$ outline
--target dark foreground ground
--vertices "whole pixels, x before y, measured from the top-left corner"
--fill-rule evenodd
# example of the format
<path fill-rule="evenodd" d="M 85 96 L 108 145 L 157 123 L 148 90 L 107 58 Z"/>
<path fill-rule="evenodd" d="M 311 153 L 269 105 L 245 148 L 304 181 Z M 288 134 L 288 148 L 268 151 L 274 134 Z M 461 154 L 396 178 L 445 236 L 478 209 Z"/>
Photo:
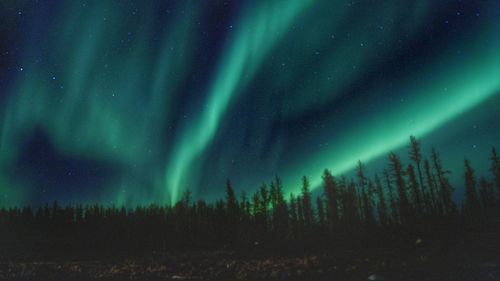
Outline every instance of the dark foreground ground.
<path fill-rule="evenodd" d="M 0 262 L 0 280 L 152 280 L 292 280 L 420 280 L 500 280 L 500 259 L 495 245 L 484 245 L 480 247 L 456 244 L 444 247 L 431 245 L 425 247 L 425 242 L 418 239 L 413 247 L 385 250 L 381 248 L 368 250 L 338 251 L 334 253 L 270 255 L 262 253 L 246 254 L 224 251 L 167 253 L 159 257 L 128 260 L 84 261 L 21 262 L 5 261 Z"/>

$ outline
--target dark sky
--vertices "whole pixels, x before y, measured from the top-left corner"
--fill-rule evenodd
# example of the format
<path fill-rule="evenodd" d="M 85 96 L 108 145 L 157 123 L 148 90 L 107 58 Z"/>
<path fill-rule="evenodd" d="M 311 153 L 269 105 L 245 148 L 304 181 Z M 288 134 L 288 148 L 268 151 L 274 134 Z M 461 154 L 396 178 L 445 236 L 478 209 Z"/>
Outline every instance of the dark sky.
<path fill-rule="evenodd" d="M 195 196 L 210 199 L 222 196 L 226 179 L 230 178 L 237 191 L 250 193 L 277 174 L 282 178 L 286 192 L 298 192 L 302 175 L 309 176 L 314 187 L 320 187 L 322 169 L 329 168 L 336 175 L 349 175 L 358 160 L 365 162 L 370 176 L 384 168 L 388 152 L 395 151 L 406 161 L 409 135 L 416 135 L 427 156 L 432 146 L 437 146 L 459 192 L 464 156 L 471 160 L 478 173 L 487 175 L 489 150 L 500 142 L 500 1 L 332 1 L 272 0 L 260 1 L 107 1 L 6 0 L 0 2 L 0 205 L 49 202 L 56 199 L 63 202 L 98 202 L 130 205 L 173 202 L 188 188 Z"/>

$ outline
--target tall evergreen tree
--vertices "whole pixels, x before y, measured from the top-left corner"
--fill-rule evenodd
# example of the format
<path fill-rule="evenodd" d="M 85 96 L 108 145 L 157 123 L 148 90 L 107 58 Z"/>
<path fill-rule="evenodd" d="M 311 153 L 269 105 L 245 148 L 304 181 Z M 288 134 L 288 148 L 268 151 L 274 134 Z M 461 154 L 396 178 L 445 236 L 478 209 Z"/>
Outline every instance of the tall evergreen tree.
<path fill-rule="evenodd" d="M 422 169 L 422 157 L 420 145 L 419 141 L 413 136 L 410 136 L 410 143 L 411 143 L 409 156 L 410 154 L 410 159 L 414 161 L 416 168 L 418 176 L 418 181 L 421 191 L 422 197 L 422 201 L 423 199 L 425 203 L 429 200 L 423 176 Z"/>
<path fill-rule="evenodd" d="M 274 200 L 273 198 L 274 203 L 273 210 L 273 226 L 277 237 L 285 237 L 288 226 L 288 208 L 286 204 L 282 190 L 282 184 L 280 179 L 277 175 L 274 182 L 270 185 L 274 186 L 272 194 L 273 194 Z"/>
<path fill-rule="evenodd" d="M 480 182 L 480 190 L 479 195 L 482 207 L 486 216 L 489 217 L 491 216 L 494 210 L 496 198 L 495 200 L 495 193 L 492 184 L 491 184 L 483 177 L 482 176 L 479 182 Z"/>
<path fill-rule="evenodd" d="M 447 176 L 450 172 L 443 169 L 439 155 L 433 147 L 431 155 L 434 167 L 438 180 L 440 190 L 439 191 L 440 196 L 443 207 L 444 214 L 450 214 L 455 213 L 456 207 L 452 200 L 452 193 L 453 191 Z"/>
<path fill-rule="evenodd" d="M 338 221 L 338 216 L 337 189 L 336 182 L 334 177 L 329 170 L 325 169 L 323 173 L 324 192 L 326 199 L 326 214 L 328 225 L 328 230 L 330 234 L 332 234 L 335 226 Z"/>
<path fill-rule="evenodd" d="M 295 197 L 293 193 L 290 193 L 290 236 L 293 238 L 297 238 L 298 228 L 298 220 L 297 209 L 297 205 Z"/>
<path fill-rule="evenodd" d="M 429 200 L 430 198 L 428 205 L 429 212 L 434 215 L 443 213 L 442 212 L 442 205 L 437 195 L 437 184 L 434 175 L 432 174 L 430 162 L 427 160 L 424 161 L 424 167 L 427 183 L 428 188 L 429 186 Z"/>
<path fill-rule="evenodd" d="M 411 192 L 411 196 L 414 206 L 416 210 L 416 214 L 423 213 L 423 206 L 422 197 L 416 177 L 413 165 L 409 163 L 407 170 L 408 177 L 410 190 Z"/>
<path fill-rule="evenodd" d="M 253 213 L 254 217 L 259 213 L 261 209 L 260 208 L 260 204 L 261 200 L 260 199 L 259 193 L 260 192 L 256 191 L 253 196 L 252 198 L 253 204 L 252 215 Z"/>
<path fill-rule="evenodd" d="M 376 173 L 375 178 L 375 185 L 376 193 L 378 197 L 378 202 L 377 207 L 378 217 L 380 224 L 384 226 L 385 225 L 387 224 L 387 206 L 384 193 L 383 187 L 380 179 L 378 175 Z"/>
<path fill-rule="evenodd" d="M 391 220 L 393 224 L 398 224 L 400 220 L 399 221 L 399 217 L 398 206 L 397 201 L 394 195 L 393 185 L 392 184 L 389 172 L 385 169 L 383 173 L 384 175 L 385 180 L 389 193 L 389 197 L 391 213 Z"/>
<path fill-rule="evenodd" d="M 373 210 L 373 193 L 374 195 L 373 189 L 374 191 L 373 183 L 370 181 L 368 181 L 367 189 L 362 189 L 362 197 L 364 209 L 363 207 L 363 213 L 364 221 L 367 226 L 372 226 L 375 222 Z"/>
<path fill-rule="evenodd" d="M 364 170 L 364 166 L 360 160 L 358 160 L 358 163 L 356 169 L 356 173 L 358 180 L 359 191 L 358 194 L 359 210 L 359 214 L 362 220 L 366 221 L 365 222 L 369 221 L 369 217 L 367 217 L 368 213 L 369 206 L 367 205 L 368 201 L 366 192 L 367 180 Z"/>
<path fill-rule="evenodd" d="M 358 212 L 358 198 L 356 190 L 355 184 L 352 180 L 348 185 L 343 193 L 343 224 L 348 230 L 352 232 L 356 231 L 360 223 Z M 345 186 L 345 182 L 343 179 L 340 186 Z"/>
<path fill-rule="evenodd" d="M 390 167 L 392 172 L 392 175 L 395 181 L 397 189 L 398 197 L 398 211 L 400 218 L 402 224 L 407 224 L 412 223 L 412 208 L 410 203 L 408 199 L 406 188 L 406 183 L 404 179 L 404 174 L 401 161 L 397 155 L 391 152 L 389 156 Z"/>
<path fill-rule="evenodd" d="M 317 196 L 316 200 L 318 219 L 319 227 L 322 233 L 325 227 L 325 213 L 323 201 L 320 196 Z"/>
<path fill-rule="evenodd" d="M 465 187 L 464 210 L 466 217 L 474 218 L 478 215 L 479 209 L 479 203 L 476 188 L 476 184 L 475 173 L 470 164 L 469 160 L 465 159 L 464 162 L 464 171 Z"/>
<path fill-rule="evenodd" d="M 268 208 L 270 199 L 269 198 L 269 194 L 268 189 L 266 184 L 262 184 L 260 188 L 260 195 L 261 201 L 260 203 L 261 211 L 260 211 L 262 223 L 265 230 L 267 230 L 268 218 Z"/>
<path fill-rule="evenodd" d="M 500 205 L 500 158 L 497 154 L 496 149 L 497 148 L 493 147 L 491 153 L 491 165 L 490 169 L 493 175 L 497 194 L 498 198 L 497 200 Z"/>
<path fill-rule="evenodd" d="M 296 200 L 297 202 L 297 207 L 298 227 L 297 236 L 300 238 L 304 229 L 305 224 L 303 206 L 303 198 L 299 195 Z"/>
<path fill-rule="evenodd" d="M 309 189 L 309 181 L 306 176 L 303 176 L 302 181 L 302 199 L 303 203 L 302 204 L 304 219 L 304 224 L 307 229 L 308 229 L 312 226 L 313 220 L 313 215 L 311 197 L 311 193 Z"/>
<path fill-rule="evenodd" d="M 235 242 L 236 240 L 236 234 L 240 231 L 235 227 L 238 225 L 239 217 L 239 208 L 237 200 L 231 183 L 228 179 L 226 182 L 226 209 L 227 225 L 233 227 L 229 227 L 226 234 L 228 238 L 226 241 Z"/>

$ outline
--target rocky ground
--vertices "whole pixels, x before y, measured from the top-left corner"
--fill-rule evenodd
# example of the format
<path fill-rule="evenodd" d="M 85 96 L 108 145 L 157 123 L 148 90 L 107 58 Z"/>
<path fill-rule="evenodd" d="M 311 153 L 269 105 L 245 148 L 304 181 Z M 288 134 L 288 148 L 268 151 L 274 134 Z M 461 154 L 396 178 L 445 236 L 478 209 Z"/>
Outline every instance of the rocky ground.
<path fill-rule="evenodd" d="M 162 257 L 141 260 L 65 262 L 0 262 L 0 280 L 141 280 L 305 280 L 434 280 L 500 280 L 500 257 L 486 253 L 483 258 L 478 258 L 477 253 L 463 253 L 450 255 L 438 249 L 425 251 L 419 250 L 406 253 L 379 250 L 370 254 L 361 254 L 356 251 L 347 251 L 325 254 L 289 255 L 243 255 L 229 252 L 204 252 L 170 253 Z"/>

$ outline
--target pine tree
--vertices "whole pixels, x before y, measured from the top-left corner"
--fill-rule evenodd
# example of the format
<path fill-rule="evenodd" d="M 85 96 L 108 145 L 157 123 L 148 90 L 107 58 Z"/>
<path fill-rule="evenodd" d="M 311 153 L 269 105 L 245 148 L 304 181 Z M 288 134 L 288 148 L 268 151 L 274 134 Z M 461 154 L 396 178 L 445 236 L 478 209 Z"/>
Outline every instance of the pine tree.
<path fill-rule="evenodd" d="M 298 228 L 298 220 L 297 209 L 297 205 L 295 197 L 293 193 L 291 193 L 290 196 L 290 236 L 295 239 L 297 238 Z"/>
<path fill-rule="evenodd" d="M 376 173 L 375 178 L 375 183 L 376 193 L 378 197 L 378 204 L 377 208 L 379 221 L 382 226 L 383 224 L 383 226 L 387 224 L 387 206 L 382 185 L 382 184 L 378 175 Z"/>
<path fill-rule="evenodd" d="M 343 192 L 343 224 L 349 231 L 354 232 L 358 229 L 356 228 L 359 227 L 360 221 L 358 214 L 358 202 L 355 184 L 352 180 L 347 187 L 345 192 Z M 345 186 L 344 181 L 341 181 L 341 186 Z"/>
<path fill-rule="evenodd" d="M 280 178 L 276 175 L 275 180 L 271 185 L 274 186 L 272 194 L 274 198 L 273 215 L 273 223 L 275 234 L 279 237 L 285 237 L 288 226 L 288 208 L 286 204 L 282 190 L 282 184 Z"/>
<path fill-rule="evenodd" d="M 410 159 L 414 161 L 416 168 L 418 176 L 418 182 L 421 190 L 422 200 L 425 202 L 429 201 L 429 200 L 426 188 L 423 177 L 421 164 L 422 162 L 422 157 L 421 153 L 420 144 L 417 139 L 413 136 L 410 136 L 410 140 L 411 144 L 410 151 L 409 156 L 410 154 Z M 421 211 L 421 209 L 418 210 Z"/>
<path fill-rule="evenodd" d="M 238 205 L 235 194 L 230 181 L 228 179 L 226 182 L 226 199 L 228 212 L 233 214 L 237 211 L 238 207 Z"/>
<path fill-rule="evenodd" d="M 409 185 L 411 193 L 411 197 L 417 214 L 418 214 L 424 211 L 423 210 L 422 198 L 418 184 L 413 166 L 413 165 L 409 164 L 407 170 L 408 177 L 409 181 Z"/>
<path fill-rule="evenodd" d="M 484 211 L 484 214 L 488 217 L 492 215 L 495 205 L 495 193 L 492 184 L 487 181 L 484 177 L 481 177 L 480 181 L 480 191 L 479 195 L 481 203 L 481 205 Z"/>
<path fill-rule="evenodd" d="M 267 185 L 263 184 L 260 188 L 260 196 L 261 200 L 260 204 L 259 204 L 261 208 L 260 212 L 261 216 L 263 230 L 267 232 L 268 216 L 269 194 L 267 187 Z"/>
<path fill-rule="evenodd" d="M 464 168 L 465 190 L 464 207 L 464 211 L 467 217 L 474 219 L 478 215 L 479 207 L 479 203 L 476 188 L 476 181 L 474 171 L 471 166 L 469 160 L 465 159 L 464 162 Z"/>
<path fill-rule="evenodd" d="M 363 188 L 361 192 L 362 192 L 361 196 L 363 201 L 363 215 L 365 223 L 368 227 L 373 225 L 375 221 L 373 213 L 373 202 L 372 197 L 374 193 L 373 191 L 374 189 L 372 181 L 368 181 L 368 187 L 365 191 Z"/>
<path fill-rule="evenodd" d="M 303 176 L 302 181 L 302 204 L 304 219 L 304 224 L 306 228 L 307 229 L 308 229 L 312 226 L 313 220 L 313 216 L 311 198 L 311 193 L 309 189 L 309 182 L 306 176 Z"/>
<path fill-rule="evenodd" d="M 391 152 L 389 156 L 390 166 L 396 184 L 398 196 L 398 211 L 400 218 L 402 224 L 408 224 L 412 223 L 412 209 L 410 203 L 408 199 L 406 188 L 406 183 L 403 176 L 403 171 L 402 164 L 398 156 Z"/>
<path fill-rule="evenodd" d="M 338 219 L 337 188 L 335 179 L 329 170 L 325 169 L 323 174 L 324 192 L 326 199 L 326 215 L 328 223 L 328 230 L 330 234 L 333 234 L 334 226 L 338 223 Z"/>
<path fill-rule="evenodd" d="M 493 147 L 491 153 L 491 165 L 490 169 L 493 175 L 498 197 L 497 201 L 500 202 L 500 158 L 497 154 L 496 149 L 497 148 Z"/>
<path fill-rule="evenodd" d="M 255 226 L 255 236 L 259 238 L 262 238 L 259 235 L 266 232 L 266 218 L 264 213 L 265 211 L 265 206 L 262 205 L 264 200 L 261 200 L 260 193 L 261 195 L 261 190 L 254 192 L 253 199 L 253 214 Z"/>
<path fill-rule="evenodd" d="M 235 194 L 230 181 L 228 179 L 226 182 L 226 204 L 227 230 L 227 241 L 234 242 L 237 240 L 236 234 L 240 231 L 237 229 L 239 220 L 239 209 Z"/>
<path fill-rule="evenodd" d="M 453 190 L 446 175 L 449 174 L 449 171 L 445 171 L 441 163 L 440 158 L 438 154 L 434 148 L 432 150 L 432 155 L 431 155 L 434 167 L 438 180 L 440 190 L 439 192 L 443 206 L 443 210 L 445 215 L 449 215 L 455 212 L 456 207 L 452 200 L 452 194 Z"/>
<path fill-rule="evenodd" d="M 398 205 L 395 197 L 394 194 L 392 183 L 391 181 L 389 172 L 385 169 L 383 173 L 384 175 L 385 180 L 389 193 L 389 197 L 391 213 L 391 220 L 393 224 L 397 224 L 400 222 L 399 218 Z"/>
<path fill-rule="evenodd" d="M 258 215 L 261 209 L 260 208 L 260 198 L 258 190 L 257 192 L 255 192 L 252 198 L 253 204 L 253 212 L 254 217 Z"/>
<path fill-rule="evenodd" d="M 189 190 L 187 190 L 183 192 L 180 203 L 181 203 L 182 206 L 187 209 L 190 207 L 191 202 L 191 198 L 192 192 Z M 230 184 L 228 180 L 227 182 L 227 186 L 228 184 L 230 189 Z M 234 192 L 233 195 L 234 197 Z"/>
<path fill-rule="evenodd" d="M 322 231 L 324 230 L 325 222 L 325 213 L 323 203 L 323 201 L 320 196 L 317 196 L 316 200 L 318 217 L 319 227 L 321 230 Z"/>
<path fill-rule="evenodd" d="M 298 229 L 297 233 L 299 238 L 301 238 L 304 228 L 305 224 L 304 219 L 303 202 L 303 198 L 300 195 L 298 196 L 297 197 L 297 207 L 298 225 Z"/>
<path fill-rule="evenodd" d="M 428 208 L 429 212 L 433 215 L 441 214 L 442 212 L 442 205 L 436 194 L 437 186 L 435 178 L 431 171 L 430 161 L 426 160 L 424 162 L 424 167 L 427 183 L 428 188 L 429 186 L 429 197 Z"/>
<path fill-rule="evenodd" d="M 368 203 L 367 195 L 365 190 L 366 188 L 367 183 L 367 179 L 364 173 L 364 166 L 361 161 L 358 160 L 358 164 L 356 170 L 356 174 L 358 179 L 358 183 L 359 189 L 358 196 L 359 208 L 360 208 L 359 212 L 360 216 L 367 224 L 370 219 L 368 213 L 369 213 L 368 209 L 371 207 L 367 205 Z"/>

